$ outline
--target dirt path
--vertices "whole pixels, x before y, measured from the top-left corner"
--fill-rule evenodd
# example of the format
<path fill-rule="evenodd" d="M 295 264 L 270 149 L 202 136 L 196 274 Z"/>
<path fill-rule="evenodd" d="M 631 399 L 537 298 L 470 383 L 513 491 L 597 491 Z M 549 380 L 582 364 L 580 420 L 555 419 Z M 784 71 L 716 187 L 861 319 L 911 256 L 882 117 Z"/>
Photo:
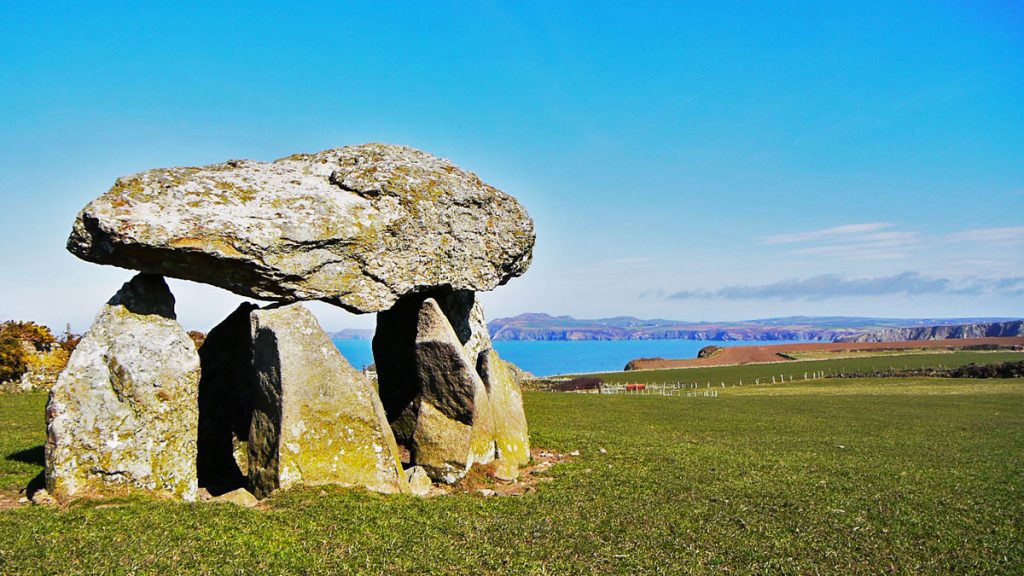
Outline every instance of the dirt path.
<path fill-rule="evenodd" d="M 933 350 L 938 349 L 953 350 L 971 346 L 985 345 L 1020 346 L 1024 345 L 1024 337 L 1011 337 L 1009 338 L 979 338 L 888 342 L 842 343 L 814 343 L 784 344 L 764 346 L 740 346 L 724 348 L 710 358 L 684 359 L 680 360 L 660 359 L 641 359 L 630 362 L 634 370 L 740 365 L 752 363 L 785 362 L 791 360 L 779 355 L 784 354 L 814 352 L 849 352 L 918 349 Z"/>

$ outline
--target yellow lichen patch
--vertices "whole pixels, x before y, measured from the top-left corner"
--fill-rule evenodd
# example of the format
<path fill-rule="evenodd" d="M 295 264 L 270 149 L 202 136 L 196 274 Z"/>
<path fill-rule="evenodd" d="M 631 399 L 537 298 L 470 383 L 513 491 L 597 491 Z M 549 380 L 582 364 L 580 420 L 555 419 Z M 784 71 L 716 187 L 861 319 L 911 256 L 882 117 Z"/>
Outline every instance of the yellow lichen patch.
<path fill-rule="evenodd" d="M 494 418 L 494 436 L 498 458 L 502 461 L 505 469 L 529 463 L 529 441 L 527 424 L 522 405 L 522 393 L 515 376 L 507 364 L 499 358 L 497 353 L 492 349 L 489 353 L 488 372 L 487 376 L 491 386 L 489 395 Z"/>
<path fill-rule="evenodd" d="M 225 191 L 230 193 L 229 198 L 237 200 L 243 203 L 252 202 L 257 196 L 257 191 L 247 188 L 245 188 L 231 182 L 215 181 L 213 185 L 215 189 Z"/>
<path fill-rule="evenodd" d="M 173 240 L 169 243 L 172 248 L 178 248 L 193 249 L 204 252 L 215 252 L 227 257 L 241 257 L 242 253 L 238 251 L 235 247 L 221 240 L 192 238 L 186 237 Z"/>

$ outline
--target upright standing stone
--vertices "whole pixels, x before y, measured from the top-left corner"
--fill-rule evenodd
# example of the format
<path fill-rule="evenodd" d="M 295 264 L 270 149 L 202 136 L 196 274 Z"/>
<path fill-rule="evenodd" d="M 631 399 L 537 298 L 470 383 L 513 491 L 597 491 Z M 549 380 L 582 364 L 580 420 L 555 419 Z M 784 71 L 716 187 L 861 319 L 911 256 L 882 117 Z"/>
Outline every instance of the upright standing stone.
<path fill-rule="evenodd" d="M 417 348 L 416 343 L 419 333 L 420 311 L 429 295 L 419 295 L 402 299 L 391 309 L 378 314 L 377 327 L 373 340 L 373 351 L 379 383 L 384 382 L 379 387 L 381 398 L 398 441 L 404 444 L 410 443 L 418 408 L 417 400 L 423 387 L 417 371 Z M 492 347 L 482 310 L 472 291 L 456 291 L 432 296 L 437 306 L 447 319 L 474 370 L 479 362 L 480 353 Z"/>
<path fill-rule="evenodd" d="M 487 388 L 491 408 L 494 415 L 494 434 L 496 449 L 496 460 L 495 475 L 502 479 L 510 480 L 518 477 L 518 467 L 527 464 L 530 460 L 529 437 L 520 384 L 511 366 L 500 358 L 495 350 L 490 349 L 482 355 L 483 360 L 479 366 L 480 374 Z"/>
<path fill-rule="evenodd" d="M 475 293 L 468 291 L 457 291 L 438 299 L 439 306 L 451 323 L 469 359 L 474 360 L 476 371 L 483 381 L 493 416 L 493 430 L 496 449 L 496 460 L 495 473 L 500 479 L 513 479 L 518 477 L 518 467 L 527 464 L 530 458 L 528 432 L 519 380 L 513 367 L 499 357 L 490 338 L 483 308 Z"/>
<path fill-rule="evenodd" d="M 462 477 L 474 463 L 488 463 L 494 458 L 493 418 L 484 384 L 475 369 L 475 362 L 469 358 L 453 328 L 435 300 L 429 297 L 421 303 L 417 317 L 414 349 L 414 377 L 415 399 L 398 417 L 410 440 L 408 444 L 413 462 L 422 467 L 436 480 L 451 483 Z"/>
<path fill-rule="evenodd" d="M 438 305 L 447 318 L 469 358 L 476 363 L 480 361 L 481 355 L 493 347 L 489 334 L 483 309 L 479 299 L 473 291 L 457 291 L 436 298 Z"/>
<path fill-rule="evenodd" d="M 84 336 L 50 394 L 46 410 L 47 438 L 45 450 L 47 490 L 61 500 L 78 496 L 110 494 L 133 488 L 190 501 L 196 498 L 197 387 L 199 376 L 199 360 L 193 341 L 175 320 L 174 299 L 161 276 L 137 274 L 102 308 L 89 332 Z"/>
<path fill-rule="evenodd" d="M 199 351 L 201 366 L 198 397 L 199 407 L 198 449 L 197 471 L 199 484 L 215 496 L 245 486 L 247 465 L 241 467 L 236 457 L 236 441 L 240 446 L 248 440 L 252 417 L 252 398 L 254 386 L 254 375 L 252 367 L 252 336 L 250 315 L 258 307 L 250 303 L 243 303 L 224 320 L 210 331 Z"/>
<path fill-rule="evenodd" d="M 407 491 L 397 446 L 378 397 L 366 379 L 347 362 L 310 312 L 300 304 L 254 310 L 251 314 L 253 387 L 251 425 L 248 438 L 248 475 L 251 491 L 260 499 L 275 489 L 298 484 L 336 484 L 362 486 L 375 491 L 389 493 Z"/>

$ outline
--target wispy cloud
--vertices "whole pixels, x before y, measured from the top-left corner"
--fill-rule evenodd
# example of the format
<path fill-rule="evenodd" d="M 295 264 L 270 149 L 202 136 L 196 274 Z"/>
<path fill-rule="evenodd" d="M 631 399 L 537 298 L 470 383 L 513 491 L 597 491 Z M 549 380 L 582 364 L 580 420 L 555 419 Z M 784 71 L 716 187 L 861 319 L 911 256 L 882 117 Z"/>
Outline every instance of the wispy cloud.
<path fill-rule="evenodd" d="M 1018 226 L 1014 227 L 1000 227 L 971 229 L 949 234 L 945 237 L 950 241 L 961 242 L 998 243 L 1002 244 L 1011 243 L 1024 243 L 1024 226 Z"/>
<path fill-rule="evenodd" d="M 811 231 L 768 236 L 761 239 L 761 244 L 772 245 L 787 245 L 789 254 L 798 256 L 821 257 L 844 260 L 892 260 L 905 257 L 921 245 L 921 239 L 916 232 L 893 229 L 893 225 L 885 222 L 874 222 L 843 225 Z"/>
<path fill-rule="evenodd" d="M 813 231 L 773 235 L 764 237 L 760 240 L 764 244 L 784 244 L 801 243 L 813 241 L 845 239 L 891 227 L 891 223 L 877 222 L 875 223 L 851 224 L 832 227 Z"/>
<path fill-rule="evenodd" d="M 698 299 L 753 300 L 764 299 L 799 300 L 820 300 L 844 297 L 864 297 L 890 295 L 905 295 L 912 296 L 930 294 L 973 295 L 989 293 L 1005 295 L 1024 295 L 1024 277 L 1014 277 L 991 279 L 981 279 L 958 283 L 946 278 L 928 276 L 910 271 L 894 275 L 858 278 L 848 278 L 835 274 L 820 275 L 799 279 L 789 279 L 773 283 L 757 285 L 732 285 L 713 290 L 687 290 L 671 294 L 666 298 L 675 300 Z"/>
<path fill-rule="evenodd" d="M 597 265 L 602 266 L 611 266 L 620 267 L 642 265 L 653 264 L 656 260 L 656 258 L 652 256 L 640 256 L 636 257 L 615 259 L 610 259 L 597 262 Z"/>

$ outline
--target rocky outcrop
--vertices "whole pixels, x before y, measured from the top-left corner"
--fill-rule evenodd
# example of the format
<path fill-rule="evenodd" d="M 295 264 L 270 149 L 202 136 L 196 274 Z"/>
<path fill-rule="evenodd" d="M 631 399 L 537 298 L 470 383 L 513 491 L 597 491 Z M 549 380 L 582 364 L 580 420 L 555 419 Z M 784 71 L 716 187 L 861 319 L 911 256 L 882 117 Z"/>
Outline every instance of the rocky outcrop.
<path fill-rule="evenodd" d="M 623 369 L 625 371 L 630 371 L 642 369 L 642 367 L 651 363 L 665 362 L 665 361 L 669 360 L 663 357 L 644 357 L 630 360 L 625 365 Z"/>
<path fill-rule="evenodd" d="M 250 310 L 244 332 L 235 339 L 236 343 L 249 348 L 249 361 L 242 389 L 247 391 L 234 397 L 244 399 L 228 411 L 250 420 L 245 438 L 248 485 L 251 492 L 261 498 L 278 488 L 284 488 L 297 484 L 335 484 L 364 487 L 377 492 L 392 493 L 407 491 L 396 443 L 377 395 L 363 376 L 349 365 L 308 310 L 300 304 Z M 225 429 L 220 429 L 215 439 L 220 462 L 226 461 Z M 237 319 L 229 318 L 226 322 L 238 325 Z"/>
<path fill-rule="evenodd" d="M 245 296 L 279 301 L 324 300 L 357 313 L 386 311 L 403 296 L 437 289 L 482 291 L 491 289 L 524 272 L 530 264 L 534 239 L 533 222 L 517 200 L 446 161 L 408 147 L 370 144 L 286 157 L 273 162 L 234 161 L 197 168 L 174 168 L 153 170 L 119 179 L 112 189 L 86 206 L 77 217 L 67 248 L 84 260 L 212 284 Z"/>
<path fill-rule="evenodd" d="M 46 411 L 47 439 L 45 449 L 47 490 L 60 500 L 86 495 L 107 494 L 136 489 L 190 501 L 195 499 L 197 489 L 196 466 L 197 408 L 196 399 L 200 365 L 195 346 L 183 328 L 175 321 L 174 300 L 162 277 L 140 273 L 124 286 L 101 310 L 89 332 L 82 339 L 50 393 Z"/>
<path fill-rule="evenodd" d="M 698 351 L 697 358 L 711 358 L 719 354 L 723 351 L 723 348 L 719 346 L 710 345 L 704 347 Z"/>
<path fill-rule="evenodd" d="M 410 493 L 419 496 L 427 495 L 432 486 L 432 482 L 426 471 L 421 466 L 413 466 L 405 470 L 407 482 L 408 482 Z"/>

